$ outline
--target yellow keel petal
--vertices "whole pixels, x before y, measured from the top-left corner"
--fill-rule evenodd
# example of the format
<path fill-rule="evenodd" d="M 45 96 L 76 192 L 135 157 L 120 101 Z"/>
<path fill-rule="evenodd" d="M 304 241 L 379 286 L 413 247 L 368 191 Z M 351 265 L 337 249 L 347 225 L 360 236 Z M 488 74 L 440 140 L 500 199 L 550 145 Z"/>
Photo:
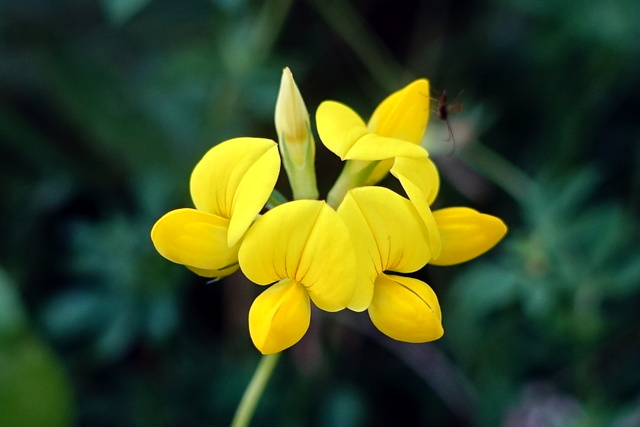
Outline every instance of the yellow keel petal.
<path fill-rule="evenodd" d="M 441 322 L 441 313 L 439 304 L 436 296 L 432 289 L 425 283 L 419 280 L 407 277 L 395 276 L 389 276 L 382 274 L 376 279 L 374 296 L 368 311 L 374 325 L 387 336 L 400 341 L 416 343 L 432 341 L 440 338 L 444 332 Z"/>
<path fill-rule="evenodd" d="M 264 354 L 270 354 L 280 352 L 298 342 L 305 335 L 310 323 L 311 310 L 308 293 L 301 284 L 290 280 L 284 280 L 270 287 L 256 298 L 249 311 L 249 326 L 251 339 L 256 347 Z"/>

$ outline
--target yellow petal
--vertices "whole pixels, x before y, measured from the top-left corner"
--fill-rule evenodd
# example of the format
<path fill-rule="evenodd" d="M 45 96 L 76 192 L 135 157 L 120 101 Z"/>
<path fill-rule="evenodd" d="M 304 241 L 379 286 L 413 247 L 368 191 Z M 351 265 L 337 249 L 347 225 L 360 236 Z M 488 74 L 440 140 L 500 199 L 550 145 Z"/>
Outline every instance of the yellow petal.
<path fill-rule="evenodd" d="M 253 224 L 246 235 L 239 253 L 239 260 L 242 271 L 253 282 L 264 285 L 287 278 L 297 281 L 306 288 L 313 302 L 320 308 L 326 311 L 335 311 L 345 308 L 353 295 L 356 277 L 356 262 L 353 247 L 346 226 L 337 214 L 324 201 L 306 200 L 298 200 L 283 204 L 269 211 Z"/>
<path fill-rule="evenodd" d="M 439 190 L 440 182 L 439 174 L 435 165 L 431 159 L 427 158 L 419 158 L 397 157 L 390 172 L 399 180 L 404 188 L 407 183 L 411 183 L 417 189 L 419 189 L 429 206 L 435 201 Z"/>
<path fill-rule="evenodd" d="M 383 274 L 376 279 L 374 296 L 368 311 L 373 324 L 386 335 L 396 340 L 415 343 L 432 341 L 441 337 L 444 332 L 441 322 L 441 313 L 438 301 L 434 292 L 426 283 L 413 278 L 397 276 L 387 276 Z"/>
<path fill-rule="evenodd" d="M 423 136 L 428 122 L 430 111 L 429 82 L 425 79 L 418 79 L 400 90 L 395 92 L 382 101 L 376 109 L 368 122 L 368 129 L 378 135 L 408 141 L 414 144 L 419 144 Z"/>
<path fill-rule="evenodd" d="M 400 182 L 408 196 L 420 214 L 427 228 L 429 235 L 429 240 L 433 258 L 439 257 L 441 249 L 441 240 L 439 231 L 431 210 L 430 206 L 436 198 L 439 188 L 440 181 L 438 172 L 434 163 L 428 158 L 417 158 L 397 157 L 391 170 L 391 172 Z"/>
<path fill-rule="evenodd" d="M 326 101 L 320 104 L 316 113 L 316 122 L 319 135 L 324 145 L 343 160 L 351 159 L 372 161 L 386 159 L 398 156 L 419 157 L 426 157 L 426 151 L 421 147 L 406 141 L 377 135 L 369 131 L 361 117 L 346 105 L 333 101 Z"/>
<path fill-rule="evenodd" d="M 358 265 L 358 282 L 354 296 L 348 307 L 353 310 L 358 311 L 366 309 L 370 302 L 373 294 L 373 283 L 378 274 L 386 270 L 404 272 L 417 271 L 429 261 L 431 254 L 428 241 L 428 234 L 421 218 L 411 202 L 390 190 L 382 187 L 360 187 L 350 191 L 338 209 L 338 213 L 347 225 L 353 241 Z"/>
<path fill-rule="evenodd" d="M 218 216 L 197 210 L 184 208 L 171 211 L 166 214 L 157 221 L 151 231 L 151 238 L 156 249 L 161 255 L 173 262 L 191 267 L 199 274 L 209 277 L 219 277 L 230 274 L 236 270 L 237 256 L 240 244 L 227 248 L 227 233 L 229 221 Z"/>
<path fill-rule="evenodd" d="M 242 236 L 268 199 L 275 185 L 279 172 L 280 160 L 276 143 L 268 139 L 243 137 L 228 140 L 217 145 L 207 152 L 193 170 L 190 185 L 191 195 L 197 209 L 230 219 L 227 243 L 229 247 L 234 246 Z"/>
<path fill-rule="evenodd" d="M 369 133 L 363 120 L 356 112 L 344 104 L 333 101 L 325 101 L 321 103 L 316 112 L 316 127 L 321 140 L 328 149 L 337 155 L 343 160 L 355 142 L 361 137 Z"/>
<path fill-rule="evenodd" d="M 428 155 L 425 149 L 418 145 L 400 139 L 385 137 L 373 133 L 369 133 L 359 138 L 351 147 L 344 157 L 346 159 L 352 159 L 372 161 L 387 159 L 399 156 L 414 157 L 427 157 Z"/>
<path fill-rule="evenodd" d="M 464 207 L 453 207 L 434 211 L 433 214 L 442 238 L 442 250 L 439 257 L 432 260 L 431 264 L 443 266 L 456 264 L 468 261 L 486 252 L 499 242 L 507 232 L 507 228 L 503 221 L 496 217 L 478 212 L 472 209 Z"/>
<path fill-rule="evenodd" d="M 392 159 L 387 159 L 379 161 L 378 163 L 370 174 L 367 180 L 364 185 L 374 185 L 378 183 L 387 176 L 390 170 L 394 163 L 394 159 L 390 158 Z"/>
<path fill-rule="evenodd" d="M 308 292 L 299 283 L 289 280 L 285 280 L 270 287 L 257 297 L 249 310 L 249 327 L 251 339 L 256 347 L 264 354 L 270 354 L 279 352 L 297 343 L 304 335 L 309 327 L 311 311 Z"/>

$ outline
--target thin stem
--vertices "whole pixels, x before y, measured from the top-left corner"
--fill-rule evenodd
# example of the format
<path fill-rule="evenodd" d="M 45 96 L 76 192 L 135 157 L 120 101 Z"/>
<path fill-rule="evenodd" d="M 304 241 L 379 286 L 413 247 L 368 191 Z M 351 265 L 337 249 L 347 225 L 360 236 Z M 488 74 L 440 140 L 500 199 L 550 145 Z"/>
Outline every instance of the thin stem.
<path fill-rule="evenodd" d="M 287 198 L 276 189 L 274 188 L 267 202 L 267 208 L 270 209 L 285 203 L 288 201 Z"/>
<path fill-rule="evenodd" d="M 261 360 L 242 398 L 230 427 L 247 427 L 251 420 L 254 412 L 267 383 L 279 359 L 280 353 L 263 355 Z"/>
<path fill-rule="evenodd" d="M 535 181 L 530 178 L 522 171 L 492 150 L 477 142 L 468 146 L 463 152 L 463 157 L 466 162 L 480 173 L 500 187 L 518 202 L 524 202 L 527 198 L 531 196 L 531 192 L 536 186 Z"/>
<path fill-rule="evenodd" d="M 353 188 L 365 185 L 370 178 L 371 174 L 380 161 L 374 161 L 348 160 L 345 164 L 341 173 L 328 194 L 327 199 L 328 204 L 335 209 L 339 206 L 347 192 Z"/>
<path fill-rule="evenodd" d="M 345 1 L 309 0 L 310 3 L 332 28 L 345 42 L 362 62 L 372 76 L 381 87 L 391 90 L 397 86 L 399 81 L 406 77 L 407 73 L 388 50 L 384 47 L 384 43 L 379 40 L 366 21 L 350 3 Z"/>

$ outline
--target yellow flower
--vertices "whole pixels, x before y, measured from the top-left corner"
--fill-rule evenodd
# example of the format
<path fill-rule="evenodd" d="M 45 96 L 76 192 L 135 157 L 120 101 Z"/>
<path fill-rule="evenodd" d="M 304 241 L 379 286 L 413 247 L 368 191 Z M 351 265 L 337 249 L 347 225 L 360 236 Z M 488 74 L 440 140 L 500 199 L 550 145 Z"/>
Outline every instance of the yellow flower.
<path fill-rule="evenodd" d="M 466 207 L 453 207 L 431 211 L 430 206 L 436 198 L 439 188 L 439 177 L 435 165 L 427 158 L 419 159 L 397 158 L 391 170 L 392 174 L 398 178 L 405 191 L 423 219 L 430 232 L 430 245 L 433 257 L 429 264 L 445 266 L 456 264 L 468 261 L 479 256 L 489 250 L 499 242 L 507 232 L 507 228 L 503 221 L 496 217 L 478 212 Z"/>
<path fill-rule="evenodd" d="M 156 249 L 161 255 L 173 262 L 184 265 L 196 273 L 206 277 L 220 277 L 228 275 L 238 269 L 237 256 L 242 238 L 245 233 L 270 196 L 278 176 L 280 164 L 276 143 L 270 139 L 252 138 L 236 138 L 221 143 L 209 150 L 192 171 L 190 183 L 190 193 L 196 209 L 184 208 L 171 211 L 157 221 L 151 231 L 151 238 Z"/>
<path fill-rule="evenodd" d="M 319 107 L 316 113 L 317 130 L 325 146 L 344 160 L 348 160 L 338 179 L 328 194 L 327 201 L 332 206 L 337 207 L 349 189 L 364 185 L 373 185 L 385 177 L 397 157 L 424 158 L 429 155 L 419 144 L 427 125 L 429 117 L 429 82 L 425 79 L 418 79 L 384 99 L 375 110 L 367 124 L 349 106 L 333 101 L 325 101 Z"/>
<path fill-rule="evenodd" d="M 248 231 L 239 251 L 240 268 L 247 278 L 260 285 L 274 284 L 256 298 L 249 311 L 249 328 L 253 344 L 264 354 L 276 353 L 290 347 L 300 340 L 309 327 L 311 312 L 310 300 L 322 310 L 332 312 L 344 309 L 352 298 L 355 286 L 357 270 L 353 246 L 346 226 L 336 212 L 323 201 L 297 200 L 280 205 L 263 215 Z"/>
<path fill-rule="evenodd" d="M 427 79 L 419 79 L 389 96 L 378 105 L 367 125 L 359 115 L 346 105 L 333 101 L 326 101 L 320 104 L 316 113 L 317 129 L 323 144 L 343 160 L 351 159 L 373 161 L 387 159 L 399 156 L 416 157 L 427 157 L 426 151 L 418 145 L 424 133 L 429 117 L 429 85 Z"/>
<path fill-rule="evenodd" d="M 407 273 L 416 271 L 424 266 L 430 259 L 429 232 L 418 212 L 410 201 L 388 189 L 380 187 L 361 187 L 349 191 L 338 209 L 338 214 L 348 226 L 354 245 L 358 267 L 358 273 L 356 289 L 348 307 L 356 312 L 368 309 L 371 320 L 379 330 L 394 339 L 409 342 L 424 342 L 438 339 L 443 333 L 439 304 L 433 291 L 427 284 L 416 279 L 385 274 L 389 271 Z"/>

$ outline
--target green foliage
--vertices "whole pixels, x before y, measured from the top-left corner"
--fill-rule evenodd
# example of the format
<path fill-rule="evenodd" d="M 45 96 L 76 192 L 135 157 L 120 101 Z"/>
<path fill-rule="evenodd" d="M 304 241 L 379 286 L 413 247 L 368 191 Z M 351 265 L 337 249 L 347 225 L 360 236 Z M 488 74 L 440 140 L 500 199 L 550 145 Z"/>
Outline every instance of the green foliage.
<path fill-rule="evenodd" d="M 74 415 L 70 384 L 62 366 L 47 346 L 30 328 L 14 284 L 2 269 L 0 269 L 0 366 L 0 425 L 20 427 L 25 426 L 62 427 L 71 425 Z"/>
<path fill-rule="evenodd" d="M 526 223 L 505 242 L 505 255 L 495 263 L 477 262 L 456 279 L 442 311 L 449 314 L 447 333 L 450 348 L 473 378 L 495 378 L 490 382 L 480 381 L 480 406 L 493 407 L 507 403 L 491 402 L 494 393 L 503 390 L 508 394 L 520 393 L 527 380 L 563 384 L 564 391 L 580 398 L 585 406 L 583 415 L 572 414 L 574 420 L 602 416 L 596 408 L 604 404 L 614 406 L 627 391 L 628 384 L 610 383 L 612 345 L 630 339 L 629 322 L 637 318 L 634 308 L 640 292 L 640 260 L 638 226 L 628 211 L 616 203 L 592 204 L 594 187 L 599 180 L 591 169 L 560 179 L 542 178 L 535 192 L 521 210 Z M 638 350 L 637 346 L 630 345 L 616 351 L 616 357 L 631 361 Z M 483 425 L 494 425 L 496 412 L 484 414 Z M 632 363 L 625 368 L 634 372 Z"/>

